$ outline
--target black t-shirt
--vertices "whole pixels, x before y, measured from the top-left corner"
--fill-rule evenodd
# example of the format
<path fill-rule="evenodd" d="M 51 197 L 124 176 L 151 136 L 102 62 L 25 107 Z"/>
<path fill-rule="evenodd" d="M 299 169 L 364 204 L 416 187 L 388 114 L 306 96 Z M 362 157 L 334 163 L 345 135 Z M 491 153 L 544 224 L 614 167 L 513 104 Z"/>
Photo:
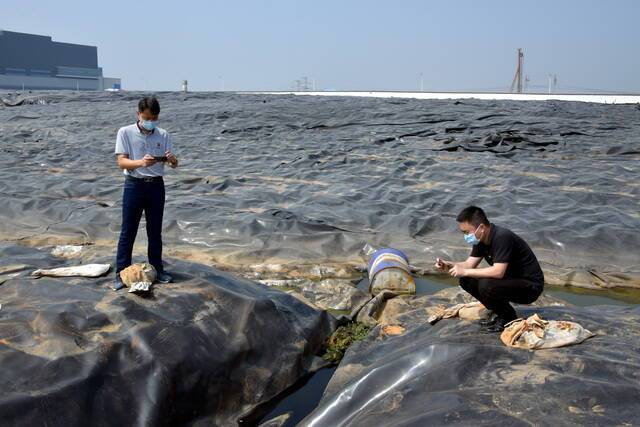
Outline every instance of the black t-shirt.
<path fill-rule="evenodd" d="M 480 257 L 485 259 L 490 266 L 496 263 L 508 263 L 504 278 L 507 279 L 523 279 L 543 283 L 544 279 L 543 273 L 535 255 L 526 242 L 520 237 L 508 229 L 491 224 L 489 243 L 486 245 L 482 242 L 472 247 L 471 257 Z"/>

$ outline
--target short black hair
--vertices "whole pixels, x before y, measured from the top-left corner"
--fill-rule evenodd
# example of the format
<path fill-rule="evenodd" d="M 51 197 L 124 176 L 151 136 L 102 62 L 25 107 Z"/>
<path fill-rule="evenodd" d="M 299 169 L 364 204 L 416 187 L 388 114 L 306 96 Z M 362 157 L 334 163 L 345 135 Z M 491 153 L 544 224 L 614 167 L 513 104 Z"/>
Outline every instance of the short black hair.
<path fill-rule="evenodd" d="M 158 101 L 155 97 L 143 97 L 138 104 L 138 112 L 142 113 L 146 110 L 148 110 L 154 115 L 158 115 L 160 112 L 160 105 Z"/>
<path fill-rule="evenodd" d="M 481 224 L 490 225 L 490 224 L 484 211 L 480 208 L 476 206 L 468 206 L 461 211 L 458 215 L 456 219 L 457 222 L 460 223 L 466 222 L 472 225 L 477 227 Z"/>

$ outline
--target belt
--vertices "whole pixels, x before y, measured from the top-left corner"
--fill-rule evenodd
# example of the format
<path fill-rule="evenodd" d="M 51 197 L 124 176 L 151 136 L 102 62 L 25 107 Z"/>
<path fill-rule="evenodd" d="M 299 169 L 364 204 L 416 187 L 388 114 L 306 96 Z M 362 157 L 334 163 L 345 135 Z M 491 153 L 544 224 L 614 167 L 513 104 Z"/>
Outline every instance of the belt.
<path fill-rule="evenodd" d="M 136 182 L 161 182 L 163 181 L 163 177 L 161 176 L 147 177 L 142 178 L 134 177 L 130 175 L 126 175 L 126 180 L 130 180 Z"/>

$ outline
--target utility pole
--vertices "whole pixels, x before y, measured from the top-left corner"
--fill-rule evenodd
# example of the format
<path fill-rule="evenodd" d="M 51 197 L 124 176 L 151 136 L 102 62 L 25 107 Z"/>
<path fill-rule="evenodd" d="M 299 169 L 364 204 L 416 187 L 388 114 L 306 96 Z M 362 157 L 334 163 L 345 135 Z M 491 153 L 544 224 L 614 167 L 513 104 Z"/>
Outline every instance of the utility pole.
<path fill-rule="evenodd" d="M 524 55 L 521 48 L 518 48 L 517 53 L 517 66 L 515 75 L 513 81 L 511 85 L 510 92 L 514 93 L 514 88 L 516 89 L 516 93 L 523 93 L 523 78 L 522 80 L 523 71 Z"/>
<path fill-rule="evenodd" d="M 552 92 L 552 86 L 553 88 L 553 92 L 557 91 L 556 90 L 557 84 L 557 75 L 553 74 L 554 75 L 550 74 L 548 76 L 548 93 L 551 94 Z M 552 84 L 552 77 L 553 79 L 553 87 Z"/>

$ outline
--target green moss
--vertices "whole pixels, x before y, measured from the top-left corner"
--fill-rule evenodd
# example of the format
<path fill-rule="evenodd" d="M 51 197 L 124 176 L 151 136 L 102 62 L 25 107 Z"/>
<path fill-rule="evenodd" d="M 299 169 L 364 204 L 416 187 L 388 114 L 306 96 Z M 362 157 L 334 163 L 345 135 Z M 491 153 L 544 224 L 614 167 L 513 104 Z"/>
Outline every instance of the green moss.
<path fill-rule="evenodd" d="M 363 324 L 354 322 L 338 328 L 327 341 L 327 348 L 323 358 L 328 361 L 335 363 L 338 363 L 343 357 L 345 352 L 354 342 L 362 340 L 368 335 L 370 328 Z"/>

